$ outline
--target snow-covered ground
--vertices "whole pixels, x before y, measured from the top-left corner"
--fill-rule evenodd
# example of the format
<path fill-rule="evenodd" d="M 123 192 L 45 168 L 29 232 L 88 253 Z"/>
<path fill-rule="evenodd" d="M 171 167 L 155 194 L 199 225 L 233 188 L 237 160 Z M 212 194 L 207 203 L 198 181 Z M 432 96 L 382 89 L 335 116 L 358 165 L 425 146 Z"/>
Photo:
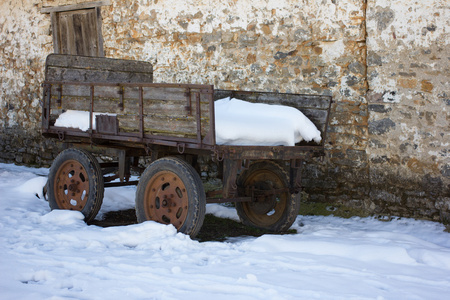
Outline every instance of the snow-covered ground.
<path fill-rule="evenodd" d="M 373 218 L 299 217 L 293 226 L 299 233 L 291 235 L 265 235 L 259 238 L 243 237 L 225 242 L 199 242 L 177 233 L 173 227 L 150 222 L 129 226 L 102 228 L 84 224 L 81 213 L 70 211 L 50 211 L 46 200 L 36 198 L 46 180 L 48 169 L 34 169 L 0 163 L 0 299 L 228 299 L 448 299 L 450 290 L 450 234 L 445 232 L 443 224 L 409 219 L 395 219 L 389 222 L 383 222 Z M 102 212 L 134 207 L 134 187 L 107 188 Z M 218 215 L 236 218 L 235 210 L 212 204 L 207 211 Z"/>

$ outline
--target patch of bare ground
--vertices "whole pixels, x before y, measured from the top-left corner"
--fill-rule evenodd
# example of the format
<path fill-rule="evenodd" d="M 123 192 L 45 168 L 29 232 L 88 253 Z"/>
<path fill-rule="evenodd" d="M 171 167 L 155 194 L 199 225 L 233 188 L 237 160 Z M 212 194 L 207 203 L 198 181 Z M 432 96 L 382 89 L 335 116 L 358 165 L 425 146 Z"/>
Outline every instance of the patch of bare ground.
<path fill-rule="evenodd" d="M 207 214 L 202 227 L 199 233 L 195 239 L 201 242 L 210 241 L 225 241 L 229 238 L 233 237 L 250 236 L 257 237 L 266 234 L 270 234 L 271 232 L 244 225 L 241 223 L 230 219 L 218 218 L 211 214 Z M 124 226 L 133 224 L 137 224 L 136 214 L 134 209 L 127 209 L 129 210 L 112 211 L 105 214 L 102 220 L 95 220 L 89 224 L 103 227 L 120 226 Z M 296 230 L 290 230 L 282 234 L 291 234 L 296 233 Z"/>

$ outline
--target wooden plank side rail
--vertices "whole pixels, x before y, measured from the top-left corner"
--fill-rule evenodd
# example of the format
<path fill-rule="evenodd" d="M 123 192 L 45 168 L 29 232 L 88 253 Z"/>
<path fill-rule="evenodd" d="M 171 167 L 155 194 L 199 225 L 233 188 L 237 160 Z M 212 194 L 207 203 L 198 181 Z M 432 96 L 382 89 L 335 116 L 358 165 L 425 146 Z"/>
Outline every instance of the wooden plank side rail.
<path fill-rule="evenodd" d="M 323 152 L 326 136 L 332 100 L 331 96 L 248 91 L 214 90 L 213 85 L 187 84 L 153 83 L 153 67 L 149 62 L 145 62 L 96 57 L 90 57 L 52 54 L 47 57 L 44 87 L 42 127 L 45 136 L 63 139 L 73 139 L 90 143 L 94 142 L 111 145 L 116 142 L 122 146 L 147 149 L 151 144 L 185 149 L 198 149 L 212 151 L 218 159 L 225 157 L 245 158 L 295 159 L 311 152 Z M 231 97 L 251 102 L 292 106 L 300 110 L 322 131 L 322 141 L 321 145 L 301 143 L 293 147 L 231 146 L 216 145 L 215 139 L 214 100 Z M 86 132 L 79 129 L 55 126 L 55 122 L 59 115 L 68 110 L 89 111 L 89 128 Z M 106 113 L 100 117 L 95 117 L 93 113 Z M 96 119 L 100 126 L 94 129 Z"/>
<path fill-rule="evenodd" d="M 50 106 L 49 123 L 46 133 L 51 129 L 55 130 L 54 122 L 61 113 L 68 110 L 90 111 L 89 128 L 88 133 L 93 133 L 94 125 L 93 113 L 116 114 L 118 121 L 118 136 L 125 136 L 129 133 L 137 133 L 142 140 L 146 135 L 154 136 L 155 140 L 165 139 L 165 137 L 175 137 L 188 138 L 194 140 L 199 144 L 205 143 L 210 144 L 213 139 L 209 133 L 211 129 L 210 122 L 213 113 L 210 109 L 213 96 L 213 87 L 206 85 L 190 85 L 143 83 L 123 83 L 119 85 L 114 83 L 97 83 L 46 81 L 44 85 L 49 86 L 50 95 L 44 100 L 50 102 L 45 105 Z M 189 115 L 189 111 L 185 109 L 186 100 L 185 95 L 187 89 L 191 91 L 193 100 L 190 110 L 197 111 L 195 115 Z M 63 85 L 61 103 L 58 104 L 59 95 L 55 93 L 58 85 Z M 78 130 L 67 128 L 67 136 Z M 82 136 L 82 133 L 77 133 L 77 136 Z"/>

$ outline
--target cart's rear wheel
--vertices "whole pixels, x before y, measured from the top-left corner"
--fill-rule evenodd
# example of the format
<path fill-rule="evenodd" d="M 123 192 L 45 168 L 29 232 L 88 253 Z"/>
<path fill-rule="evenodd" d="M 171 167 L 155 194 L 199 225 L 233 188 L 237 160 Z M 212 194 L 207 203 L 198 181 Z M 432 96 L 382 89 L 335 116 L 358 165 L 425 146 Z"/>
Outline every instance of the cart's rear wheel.
<path fill-rule="evenodd" d="M 103 200 L 104 186 L 101 169 L 98 162 L 94 156 L 83 150 L 71 148 L 61 152 L 54 161 L 49 172 L 48 187 L 47 191 L 49 204 L 51 209 L 59 209 L 76 210 L 82 212 L 85 217 L 85 221 L 89 222 L 93 220 L 97 214 L 101 206 Z"/>
<path fill-rule="evenodd" d="M 195 169 L 184 161 L 174 157 L 167 157 L 156 160 L 149 165 L 142 175 L 137 187 L 136 196 L 136 213 L 138 222 L 143 222 L 147 220 L 152 220 L 164 224 L 171 224 L 175 226 L 178 231 L 189 235 L 193 237 L 198 233 L 203 223 L 206 207 L 206 198 L 203 186 L 200 178 Z"/>
<path fill-rule="evenodd" d="M 289 189 L 289 177 L 286 171 L 279 165 L 271 161 L 259 161 L 250 165 L 250 167 L 241 174 L 238 179 L 238 190 L 240 196 L 253 197 L 253 202 L 236 202 L 236 208 L 237 212 L 243 224 L 258 228 L 275 232 L 280 232 L 288 230 L 295 220 L 298 214 L 300 205 L 300 194 L 290 194 Z"/>

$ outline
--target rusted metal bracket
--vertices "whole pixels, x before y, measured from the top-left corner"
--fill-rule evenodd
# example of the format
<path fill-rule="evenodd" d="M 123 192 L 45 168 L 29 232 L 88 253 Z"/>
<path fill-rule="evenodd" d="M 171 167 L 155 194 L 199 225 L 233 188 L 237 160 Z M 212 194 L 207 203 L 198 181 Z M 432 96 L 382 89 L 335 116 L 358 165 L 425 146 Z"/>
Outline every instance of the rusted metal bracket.
<path fill-rule="evenodd" d="M 59 141 L 64 141 L 65 137 L 64 133 L 63 131 L 59 131 L 57 132 Z"/>
<path fill-rule="evenodd" d="M 185 108 L 188 114 L 188 116 L 192 116 L 192 107 L 191 90 L 190 88 L 186 88 L 186 94 L 185 92 L 186 100 L 186 104 Z"/>
<path fill-rule="evenodd" d="M 202 136 L 201 119 L 201 108 L 200 99 L 200 95 L 199 93 L 195 93 L 196 109 L 197 130 L 197 140 L 198 144 L 202 145 Z"/>
<path fill-rule="evenodd" d="M 150 147 L 149 143 L 148 143 L 144 145 L 144 149 L 147 156 L 149 156 L 151 152 L 151 145 Z"/>
<path fill-rule="evenodd" d="M 144 135 L 144 113 L 143 94 L 143 87 L 141 86 L 139 86 L 139 131 L 140 137 L 143 141 Z"/>
<path fill-rule="evenodd" d="M 224 153 L 217 150 L 214 150 L 211 155 L 212 156 L 212 160 L 214 161 L 221 162 L 224 160 L 225 155 Z"/>
<path fill-rule="evenodd" d="M 59 84 L 57 88 L 56 89 L 58 93 L 57 99 L 56 102 L 58 108 L 61 108 L 62 106 L 62 93 L 63 91 L 62 84 Z"/>
<path fill-rule="evenodd" d="M 297 193 L 301 191 L 301 170 L 302 160 L 300 159 L 291 159 L 290 162 L 290 192 L 293 193 Z"/>
<path fill-rule="evenodd" d="M 239 171 L 240 170 L 242 165 L 242 161 L 238 160 L 224 159 L 223 166 L 223 196 L 225 199 L 230 198 L 235 198 L 237 195 L 237 182 L 236 184 L 238 170 Z"/>
<path fill-rule="evenodd" d="M 127 163 L 126 151 L 124 150 L 118 150 L 119 154 L 118 156 L 119 170 L 119 176 L 120 182 L 124 182 L 125 180 L 126 163 Z M 128 168 L 129 170 L 129 166 L 128 164 Z"/>
<path fill-rule="evenodd" d="M 156 161 L 154 160 L 158 159 L 159 152 L 155 147 L 150 144 L 152 143 L 147 143 L 144 147 L 144 148 L 146 155 L 146 156 L 150 156 L 150 158 L 151 162 Z"/>
<path fill-rule="evenodd" d="M 41 103 L 42 107 L 42 127 L 44 130 L 48 130 L 50 123 L 50 111 L 51 91 L 51 85 L 47 84 L 43 84 L 44 91 L 44 95 L 43 100 Z"/>
<path fill-rule="evenodd" d="M 123 86 L 119 86 L 118 95 L 119 93 L 119 99 L 120 97 L 119 101 L 120 101 L 118 105 L 118 106 L 123 112 L 124 108 L 124 88 Z"/>
<path fill-rule="evenodd" d="M 183 154 L 185 152 L 186 144 L 184 143 L 177 143 L 177 150 L 179 154 Z"/>
<path fill-rule="evenodd" d="M 94 108 L 94 97 L 95 89 L 94 85 L 91 85 L 90 88 L 90 107 L 89 124 L 89 133 L 92 140 L 93 125 L 94 123 L 94 114 L 93 116 Z"/>

